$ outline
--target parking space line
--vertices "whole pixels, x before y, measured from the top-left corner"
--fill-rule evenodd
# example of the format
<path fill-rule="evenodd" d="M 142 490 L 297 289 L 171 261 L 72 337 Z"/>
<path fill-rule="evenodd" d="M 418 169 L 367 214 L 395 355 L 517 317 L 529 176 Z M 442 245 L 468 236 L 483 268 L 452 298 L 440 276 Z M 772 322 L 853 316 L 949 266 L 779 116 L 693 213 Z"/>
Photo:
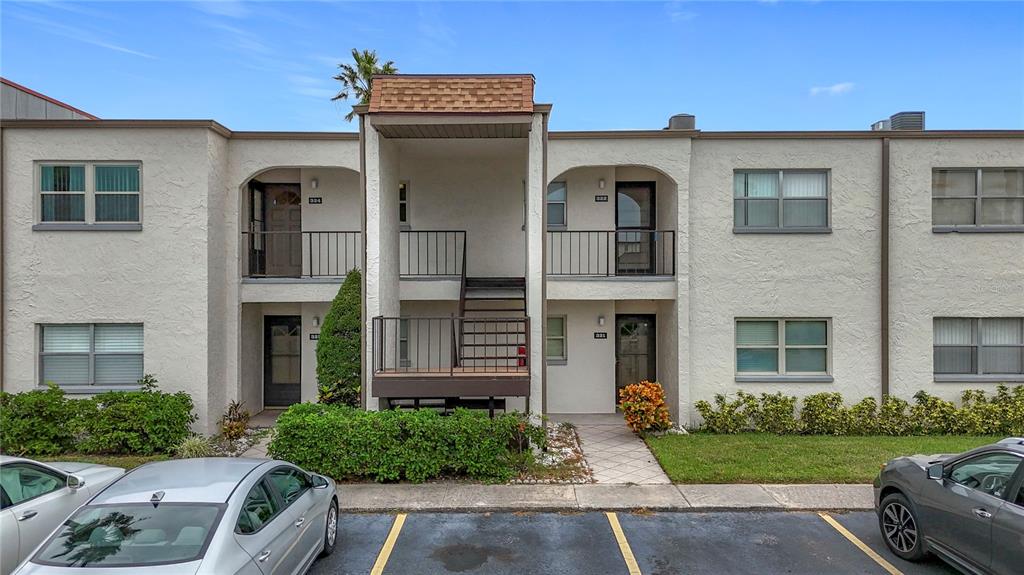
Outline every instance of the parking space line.
<path fill-rule="evenodd" d="M 630 575 L 641 575 L 640 569 L 618 520 L 616 513 L 612 512 L 606 512 L 606 516 L 608 520 Z"/>
<path fill-rule="evenodd" d="M 903 575 L 903 573 L 858 538 L 827 513 L 819 511 L 818 515 L 847 539 L 867 555 L 891 575 Z"/>
<path fill-rule="evenodd" d="M 383 571 L 385 567 L 406 519 L 406 514 L 401 513 L 396 515 L 395 520 L 371 570 L 370 575 L 382 575 Z"/>

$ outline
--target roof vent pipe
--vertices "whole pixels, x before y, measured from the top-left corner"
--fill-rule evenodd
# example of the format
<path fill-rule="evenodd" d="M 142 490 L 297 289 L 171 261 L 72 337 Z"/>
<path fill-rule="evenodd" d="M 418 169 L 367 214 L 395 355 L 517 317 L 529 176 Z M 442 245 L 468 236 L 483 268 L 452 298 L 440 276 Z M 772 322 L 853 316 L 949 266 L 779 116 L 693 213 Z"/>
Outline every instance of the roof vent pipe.
<path fill-rule="evenodd" d="M 690 114 L 677 114 L 670 117 L 668 125 L 665 129 L 670 130 L 695 130 L 695 116 Z"/>

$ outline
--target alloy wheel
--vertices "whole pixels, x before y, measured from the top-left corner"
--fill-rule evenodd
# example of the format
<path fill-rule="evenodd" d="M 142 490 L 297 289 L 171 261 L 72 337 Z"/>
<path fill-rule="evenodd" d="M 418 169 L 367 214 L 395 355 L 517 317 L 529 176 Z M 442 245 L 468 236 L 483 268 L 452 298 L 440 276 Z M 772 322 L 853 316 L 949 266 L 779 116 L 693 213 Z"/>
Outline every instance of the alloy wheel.
<path fill-rule="evenodd" d="M 882 522 L 884 534 L 887 540 L 893 548 L 902 553 L 909 553 L 916 547 L 918 540 L 918 530 L 913 515 L 907 507 L 897 502 L 892 502 L 884 509 Z"/>
<path fill-rule="evenodd" d="M 336 508 L 333 504 L 329 509 L 327 520 L 326 536 L 328 546 L 333 546 L 335 542 L 337 531 L 337 512 Z"/>

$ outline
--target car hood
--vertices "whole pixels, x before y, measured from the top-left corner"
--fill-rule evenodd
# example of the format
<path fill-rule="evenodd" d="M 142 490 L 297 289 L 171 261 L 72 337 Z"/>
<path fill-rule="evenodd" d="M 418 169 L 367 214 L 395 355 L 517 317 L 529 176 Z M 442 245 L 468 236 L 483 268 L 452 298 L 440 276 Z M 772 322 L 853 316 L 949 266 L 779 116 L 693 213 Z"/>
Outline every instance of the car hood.
<path fill-rule="evenodd" d="M 124 472 L 123 468 L 113 467 L 99 464 L 79 462 L 48 462 L 48 465 L 67 473 L 86 477 L 99 475 L 114 471 Z"/>
<path fill-rule="evenodd" d="M 157 565 L 116 567 L 90 566 L 85 568 L 75 567 L 64 567 L 44 565 L 29 562 L 23 563 L 12 575 L 152 575 L 194 575 L 198 570 L 202 562 L 197 560 L 185 563 L 179 563 L 167 565 Z"/>
<path fill-rule="evenodd" d="M 929 455 L 918 454 L 899 458 L 895 461 L 903 460 L 914 464 L 922 468 L 927 468 L 930 464 L 943 461 L 953 456 L 953 454 L 937 454 Z"/>

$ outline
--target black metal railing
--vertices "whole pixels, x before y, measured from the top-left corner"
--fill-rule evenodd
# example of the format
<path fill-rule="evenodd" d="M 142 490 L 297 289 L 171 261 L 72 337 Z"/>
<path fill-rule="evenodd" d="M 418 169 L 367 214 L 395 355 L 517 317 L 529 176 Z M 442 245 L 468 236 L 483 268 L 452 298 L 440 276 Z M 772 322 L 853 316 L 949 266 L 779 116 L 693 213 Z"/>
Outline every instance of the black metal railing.
<path fill-rule="evenodd" d="M 378 317 L 372 319 L 373 371 L 374 375 L 427 374 L 455 376 L 462 374 L 529 372 L 529 318 L 474 317 Z"/>
<path fill-rule="evenodd" d="M 466 232 L 451 230 L 426 230 L 422 231 L 401 231 L 400 236 L 399 252 L 400 258 L 400 276 L 458 276 L 462 274 L 466 245 Z"/>
<path fill-rule="evenodd" d="M 242 243 L 247 256 L 243 273 L 244 277 L 338 277 L 346 275 L 350 270 L 361 268 L 363 252 L 362 233 L 357 231 L 250 231 L 242 233 Z"/>
<path fill-rule="evenodd" d="M 605 230 L 601 231 L 548 231 L 547 252 L 547 275 L 558 276 L 673 276 L 675 272 L 675 232 L 656 230 Z"/>

